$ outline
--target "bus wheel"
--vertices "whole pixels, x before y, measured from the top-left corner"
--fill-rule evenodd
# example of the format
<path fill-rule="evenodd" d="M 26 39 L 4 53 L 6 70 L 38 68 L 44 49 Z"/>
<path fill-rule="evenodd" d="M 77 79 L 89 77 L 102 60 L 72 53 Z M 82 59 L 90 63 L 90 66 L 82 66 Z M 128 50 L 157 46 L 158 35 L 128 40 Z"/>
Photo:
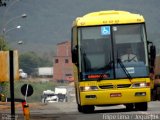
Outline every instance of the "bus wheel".
<path fill-rule="evenodd" d="M 124 105 L 126 106 L 126 110 L 128 111 L 132 111 L 134 107 L 135 106 L 131 103 L 129 104 Z"/>
<path fill-rule="evenodd" d="M 148 107 L 148 103 L 147 102 L 143 102 L 141 103 L 135 103 L 135 109 L 138 110 L 143 111 L 147 111 Z"/>
<path fill-rule="evenodd" d="M 91 105 L 84 105 L 86 106 L 82 106 L 82 112 L 85 113 L 90 113 L 94 112 L 95 107 Z"/>
<path fill-rule="evenodd" d="M 78 104 L 78 111 L 81 112 L 82 112 L 82 106 Z"/>
<path fill-rule="evenodd" d="M 158 100 L 157 99 L 157 94 L 156 90 L 152 90 L 151 96 L 151 100 L 154 101 Z"/>

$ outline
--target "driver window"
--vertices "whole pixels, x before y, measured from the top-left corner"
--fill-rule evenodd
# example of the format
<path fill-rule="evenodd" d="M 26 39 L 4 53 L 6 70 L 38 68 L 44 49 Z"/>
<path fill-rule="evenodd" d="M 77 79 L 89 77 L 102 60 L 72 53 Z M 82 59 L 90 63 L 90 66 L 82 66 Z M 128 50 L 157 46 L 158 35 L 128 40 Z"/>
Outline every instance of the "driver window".
<path fill-rule="evenodd" d="M 135 48 L 130 46 L 130 45 L 124 45 L 124 44 L 119 47 L 120 49 L 119 53 L 120 51 L 120 58 L 122 62 L 137 62 L 138 61 L 138 57 L 136 53 L 137 53 L 135 49 L 132 48 Z"/>
<path fill-rule="evenodd" d="M 137 54 L 134 54 L 131 48 L 127 48 L 124 55 L 121 56 L 121 61 L 124 62 L 137 62 L 138 60 L 137 56 L 135 55 Z"/>

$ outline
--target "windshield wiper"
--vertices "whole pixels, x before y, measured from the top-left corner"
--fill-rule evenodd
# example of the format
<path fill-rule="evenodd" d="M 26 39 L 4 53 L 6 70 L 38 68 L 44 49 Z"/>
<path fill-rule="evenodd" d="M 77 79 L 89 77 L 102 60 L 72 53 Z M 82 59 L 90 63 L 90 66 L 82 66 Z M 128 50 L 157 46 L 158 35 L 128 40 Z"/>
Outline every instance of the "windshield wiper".
<path fill-rule="evenodd" d="M 118 58 L 117 60 L 117 64 L 118 62 L 120 66 L 126 75 L 129 80 L 133 79 L 132 78 L 131 76 L 122 62 L 121 59 Z M 101 69 L 108 70 L 112 68 L 111 66 L 113 63 L 113 61 L 111 61 L 103 68 Z M 106 72 L 105 72 L 102 74 L 101 75 L 97 81 L 101 81 L 103 79 L 104 75 Z"/>
<path fill-rule="evenodd" d="M 121 59 L 117 58 L 117 64 L 118 62 L 120 66 L 123 70 L 129 80 L 133 79 L 132 78 L 131 76 L 122 62 Z"/>

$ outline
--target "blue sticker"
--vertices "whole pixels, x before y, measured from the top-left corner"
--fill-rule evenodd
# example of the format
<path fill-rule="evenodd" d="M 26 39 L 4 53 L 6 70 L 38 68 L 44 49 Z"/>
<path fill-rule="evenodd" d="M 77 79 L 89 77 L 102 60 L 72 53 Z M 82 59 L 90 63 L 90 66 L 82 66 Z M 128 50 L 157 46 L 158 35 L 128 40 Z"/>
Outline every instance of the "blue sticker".
<path fill-rule="evenodd" d="M 101 29 L 101 35 L 110 35 L 111 34 L 110 30 L 110 26 L 102 26 Z"/>

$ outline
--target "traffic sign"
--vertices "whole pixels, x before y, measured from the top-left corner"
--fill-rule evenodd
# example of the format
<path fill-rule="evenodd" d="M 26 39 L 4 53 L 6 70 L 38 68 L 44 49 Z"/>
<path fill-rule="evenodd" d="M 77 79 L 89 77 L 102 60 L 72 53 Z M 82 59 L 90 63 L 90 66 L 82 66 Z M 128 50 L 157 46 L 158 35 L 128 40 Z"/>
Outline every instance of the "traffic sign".
<path fill-rule="evenodd" d="M 101 35 L 110 35 L 111 34 L 110 30 L 110 26 L 102 26 L 101 29 Z"/>
<path fill-rule="evenodd" d="M 27 96 L 28 97 L 32 95 L 34 90 L 33 91 L 33 87 L 29 84 L 24 84 L 21 88 L 21 92 L 23 96 L 24 94 L 25 98 Z"/>

